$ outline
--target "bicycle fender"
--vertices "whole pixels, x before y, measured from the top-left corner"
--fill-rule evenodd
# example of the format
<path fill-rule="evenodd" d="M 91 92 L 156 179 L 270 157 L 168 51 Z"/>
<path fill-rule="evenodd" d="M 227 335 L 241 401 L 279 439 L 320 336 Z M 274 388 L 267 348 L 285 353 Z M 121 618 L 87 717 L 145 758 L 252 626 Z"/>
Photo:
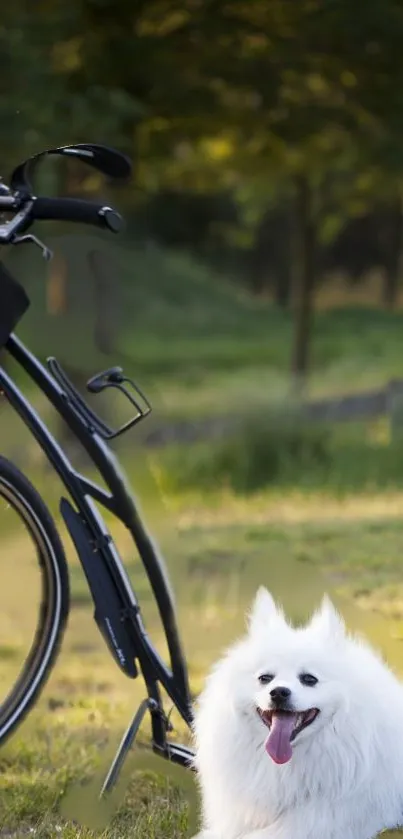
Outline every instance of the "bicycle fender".
<path fill-rule="evenodd" d="M 95 547 L 88 530 L 83 520 L 67 499 L 62 498 L 60 504 L 60 510 L 75 547 L 88 583 L 94 604 L 94 618 L 108 648 L 119 667 L 128 676 L 135 679 L 138 675 L 138 671 L 135 661 L 135 651 L 134 642 L 129 629 L 129 622 L 125 616 L 125 606 L 117 589 L 106 560 L 105 549 Z"/>

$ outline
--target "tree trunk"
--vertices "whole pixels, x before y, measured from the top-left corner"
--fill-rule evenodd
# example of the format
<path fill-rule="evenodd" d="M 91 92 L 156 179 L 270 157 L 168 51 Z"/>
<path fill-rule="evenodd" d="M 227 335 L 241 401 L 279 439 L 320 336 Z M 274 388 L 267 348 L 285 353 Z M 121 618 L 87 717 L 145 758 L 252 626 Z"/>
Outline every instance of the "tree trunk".
<path fill-rule="evenodd" d="M 390 309 L 394 307 L 397 301 L 399 285 L 399 274 L 402 245 L 403 232 L 402 221 L 402 201 L 400 195 L 394 200 L 387 218 L 385 265 L 384 278 L 382 293 L 382 301 L 384 306 Z"/>
<path fill-rule="evenodd" d="M 260 260 L 257 256 L 253 259 L 253 263 L 249 272 L 249 284 L 250 292 L 257 297 L 263 294 L 266 286 L 265 278 L 262 265 L 260 264 Z"/>
<path fill-rule="evenodd" d="M 312 189 L 306 177 L 301 175 L 296 181 L 295 212 L 295 242 L 294 285 L 294 332 L 291 367 L 295 386 L 299 390 L 304 386 L 309 366 L 309 349 L 313 308 L 313 294 L 315 282 L 316 264 L 316 227 L 313 215 L 313 198 Z"/>
<path fill-rule="evenodd" d="M 288 241 L 287 253 L 285 253 L 280 265 L 278 267 L 274 282 L 274 294 L 276 305 L 284 310 L 288 309 L 291 300 L 292 284 L 292 275 L 290 253 L 290 242 Z"/>
<path fill-rule="evenodd" d="M 46 292 L 47 308 L 47 313 L 54 316 L 65 314 L 68 310 L 68 269 L 66 259 L 64 255 L 61 251 L 57 251 L 53 257 L 49 264 Z"/>
<path fill-rule="evenodd" d="M 49 263 L 46 294 L 48 313 L 55 316 L 67 313 L 69 306 L 69 296 L 68 265 L 65 254 L 60 250 L 54 254 L 53 258 Z M 56 161 L 56 176 L 58 196 L 81 197 L 80 188 L 80 176 L 82 181 L 84 168 L 83 164 L 78 164 L 78 174 L 77 170 L 77 161 L 63 158 Z"/>
<path fill-rule="evenodd" d="M 121 306 L 119 278 L 120 274 L 118 262 L 109 251 L 92 249 L 87 255 L 87 260 L 93 282 L 95 319 L 94 336 L 95 346 L 107 355 L 114 352 L 120 324 Z"/>

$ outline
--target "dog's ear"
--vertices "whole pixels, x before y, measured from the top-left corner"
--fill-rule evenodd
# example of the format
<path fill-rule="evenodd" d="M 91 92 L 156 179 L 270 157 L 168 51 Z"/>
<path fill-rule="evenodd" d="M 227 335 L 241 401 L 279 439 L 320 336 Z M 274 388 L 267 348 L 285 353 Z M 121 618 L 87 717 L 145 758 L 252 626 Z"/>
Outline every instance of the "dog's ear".
<path fill-rule="evenodd" d="M 320 608 L 314 614 L 309 624 L 309 628 L 320 633 L 324 637 L 329 637 L 329 639 L 336 640 L 343 638 L 346 630 L 344 620 L 327 595 L 324 595 Z"/>
<path fill-rule="evenodd" d="M 265 627 L 270 623 L 274 621 L 284 621 L 284 615 L 282 609 L 278 607 L 269 591 L 262 585 L 258 590 L 247 619 L 249 632 L 253 633 L 254 631 L 259 630 Z"/>

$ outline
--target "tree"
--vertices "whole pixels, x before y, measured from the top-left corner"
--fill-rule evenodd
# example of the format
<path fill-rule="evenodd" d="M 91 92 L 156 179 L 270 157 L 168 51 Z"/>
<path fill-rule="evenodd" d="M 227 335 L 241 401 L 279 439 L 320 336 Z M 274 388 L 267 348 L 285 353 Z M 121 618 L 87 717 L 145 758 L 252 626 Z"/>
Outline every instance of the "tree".
<path fill-rule="evenodd" d="M 401 45 L 403 33 L 403 10 L 398 0 L 367 0 L 365 12 L 349 0 L 208 0 L 138 0 L 75 0 L 66 7 L 55 0 L 42 0 L 33 7 L 29 0 L 18 0 L 4 11 L 9 32 L 4 40 L 3 94 L 0 110 L 6 129 L 3 135 L 4 157 L 42 145 L 87 139 L 90 135 L 116 144 L 136 157 L 136 186 L 126 200 L 134 201 L 140 189 L 150 194 L 160 189 L 231 190 L 239 196 L 249 191 L 257 205 L 277 196 L 293 216 L 298 260 L 293 268 L 296 327 L 292 363 L 296 376 L 305 376 L 309 367 L 308 347 L 317 261 L 313 255 L 338 217 L 348 216 L 356 179 L 375 170 L 383 176 L 392 219 L 388 229 L 385 299 L 392 302 L 396 292 L 401 232 L 398 205 L 401 193 L 403 108 Z M 7 98 L 9 92 L 21 106 L 17 119 Z M 365 194 L 370 205 L 376 185 Z"/>

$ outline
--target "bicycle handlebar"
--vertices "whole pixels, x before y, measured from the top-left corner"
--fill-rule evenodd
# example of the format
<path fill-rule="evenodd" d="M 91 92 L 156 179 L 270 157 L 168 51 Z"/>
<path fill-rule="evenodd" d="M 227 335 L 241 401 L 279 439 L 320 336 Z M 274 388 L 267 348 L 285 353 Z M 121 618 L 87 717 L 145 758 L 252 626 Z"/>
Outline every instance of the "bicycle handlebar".
<path fill-rule="evenodd" d="M 17 194 L 13 195 L 0 195 L 0 211 L 16 212 L 13 218 L 9 221 L 0 225 L 0 244 L 12 244 L 18 234 L 26 231 L 36 221 L 45 220 L 66 221 L 93 225 L 117 233 L 122 229 L 124 222 L 122 218 L 115 210 L 108 206 L 86 200 L 71 198 L 34 197 L 28 196 L 21 197 Z"/>
<path fill-rule="evenodd" d="M 58 220 L 89 224 L 103 228 L 107 228 L 113 232 L 118 232 L 121 230 L 123 223 L 122 217 L 110 207 L 85 200 L 72 198 L 60 198 L 36 197 L 32 209 L 32 216 L 33 220 Z"/>
<path fill-rule="evenodd" d="M 0 244 L 18 244 L 18 234 L 26 232 L 36 220 L 60 220 L 93 225 L 117 233 L 122 229 L 124 223 L 122 217 L 109 206 L 86 200 L 66 197 L 49 197 L 35 196 L 28 176 L 36 167 L 39 161 L 50 155 L 74 156 L 111 178 L 127 178 L 131 170 L 130 160 L 124 155 L 111 148 L 94 144 L 78 144 L 74 146 L 65 146 L 47 150 L 36 155 L 19 165 L 12 174 L 10 188 L 0 181 L 0 212 L 15 213 L 9 221 L 0 224 Z"/>

